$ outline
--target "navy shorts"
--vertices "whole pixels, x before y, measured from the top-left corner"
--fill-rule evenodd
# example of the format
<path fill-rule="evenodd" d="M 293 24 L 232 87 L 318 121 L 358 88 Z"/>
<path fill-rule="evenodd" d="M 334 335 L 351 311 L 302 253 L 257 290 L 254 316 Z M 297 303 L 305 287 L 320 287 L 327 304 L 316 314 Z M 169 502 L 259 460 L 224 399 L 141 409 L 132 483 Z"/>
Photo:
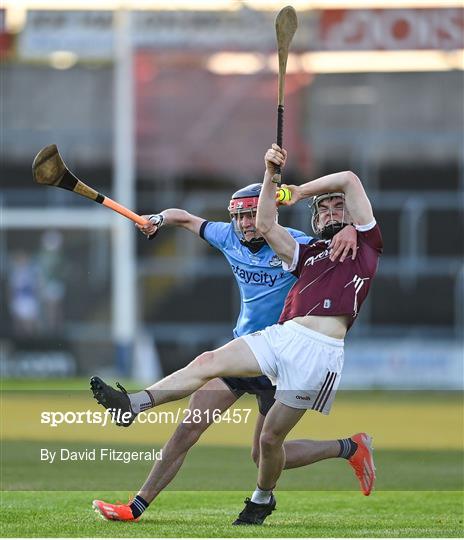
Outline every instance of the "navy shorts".
<path fill-rule="evenodd" d="M 263 375 L 258 377 L 247 377 L 241 378 L 229 377 L 221 378 L 238 399 L 239 398 L 246 393 L 255 395 L 257 400 L 260 413 L 265 416 L 275 402 L 274 396 L 276 387 L 272 385 L 272 384 L 268 377 Z"/>

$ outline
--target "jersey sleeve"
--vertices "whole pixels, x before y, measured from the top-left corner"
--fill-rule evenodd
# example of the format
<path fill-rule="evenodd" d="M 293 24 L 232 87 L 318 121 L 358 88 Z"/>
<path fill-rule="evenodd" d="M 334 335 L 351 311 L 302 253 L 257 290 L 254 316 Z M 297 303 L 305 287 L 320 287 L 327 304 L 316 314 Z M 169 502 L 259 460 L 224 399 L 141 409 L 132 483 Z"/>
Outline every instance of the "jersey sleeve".
<path fill-rule="evenodd" d="M 227 240 L 230 234 L 232 225 L 229 223 L 206 221 L 201 224 L 200 230 L 200 237 L 206 241 L 212 246 L 218 249 L 222 250 L 226 246 Z"/>
<path fill-rule="evenodd" d="M 375 250 L 381 254 L 383 250 L 383 239 L 381 233 L 380 228 L 375 219 L 372 222 L 366 225 L 357 225 L 356 228 L 358 232 L 358 236 L 368 245 Z"/>
<path fill-rule="evenodd" d="M 304 263 L 305 257 L 309 249 L 309 244 L 301 244 L 295 240 L 295 249 L 291 265 L 287 265 L 283 260 L 282 265 L 283 270 L 290 272 L 297 277 L 299 277 Z"/>
<path fill-rule="evenodd" d="M 300 244 L 299 247 L 298 259 L 294 270 L 292 273 L 297 277 L 299 277 L 303 268 L 304 264 L 305 261 L 308 255 L 308 253 L 312 253 L 312 248 L 309 243 L 304 245 Z"/>
<path fill-rule="evenodd" d="M 284 261 L 282 261 L 282 269 L 285 271 L 291 272 L 293 273 L 297 265 L 298 261 L 300 248 L 300 244 L 297 242 L 295 238 L 293 238 L 294 244 L 294 252 L 292 261 L 290 265 L 289 265 Z"/>
<path fill-rule="evenodd" d="M 282 269 L 295 275 L 295 276 L 299 276 L 300 274 L 298 267 L 299 262 L 301 257 L 301 253 L 307 251 L 303 248 L 316 240 L 315 238 L 295 229 L 291 229 L 287 227 L 287 231 L 288 231 L 295 241 L 295 250 L 293 253 L 293 258 L 291 264 L 288 264 L 284 261 L 282 261 Z"/>

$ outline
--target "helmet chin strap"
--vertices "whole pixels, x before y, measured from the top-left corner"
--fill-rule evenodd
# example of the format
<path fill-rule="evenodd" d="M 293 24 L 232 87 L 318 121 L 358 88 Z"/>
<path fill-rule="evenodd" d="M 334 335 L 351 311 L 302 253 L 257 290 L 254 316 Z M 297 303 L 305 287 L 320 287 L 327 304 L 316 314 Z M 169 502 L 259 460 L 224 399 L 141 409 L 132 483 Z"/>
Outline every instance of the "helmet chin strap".
<path fill-rule="evenodd" d="M 240 240 L 241 244 L 248 248 L 252 253 L 255 253 L 259 251 L 263 245 L 267 244 L 266 243 L 265 239 L 262 237 L 254 237 L 247 241 L 245 235 L 242 231 L 241 235 L 241 239 Z"/>
<path fill-rule="evenodd" d="M 325 226 L 320 232 L 320 237 L 324 240 L 330 240 L 339 232 L 345 227 L 349 224 L 348 223 L 342 222 L 336 222 L 338 223 L 333 223 Z"/>
<path fill-rule="evenodd" d="M 237 219 L 234 219 L 235 227 L 236 231 L 238 234 L 240 243 L 249 250 L 253 253 L 257 253 L 263 246 L 267 244 L 266 240 L 263 237 L 253 238 L 249 240 L 246 240 L 245 234 L 237 223 Z M 257 232 L 255 228 L 253 232 Z"/>
<path fill-rule="evenodd" d="M 249 241 L 248 241 L 244 239 L 240 239 L 240 243 L 247 248 L 253 253 L 257 253 L 265 244 L 267 244 L 266 240 L 262 237 L 258 238 L 254 238 Z"/>

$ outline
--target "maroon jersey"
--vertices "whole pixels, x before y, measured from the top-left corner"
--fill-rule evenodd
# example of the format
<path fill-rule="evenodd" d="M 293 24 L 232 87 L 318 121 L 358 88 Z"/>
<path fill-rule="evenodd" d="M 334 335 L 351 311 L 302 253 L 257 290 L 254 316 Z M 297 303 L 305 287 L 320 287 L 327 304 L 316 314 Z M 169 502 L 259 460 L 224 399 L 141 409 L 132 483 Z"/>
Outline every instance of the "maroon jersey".
<path fill-rule="evenodd" d="M 348 315 L 350 317 L 349 328 L 353 323 L 361 306 L 367 295 L 378 266 L 378 260 L 383 248 L 383 242 L 379 226 L 375 222 L 371 224 L 358 228 L 357 234 L 358 252 L 354 261 L 349 257 L 342 263 L 338 261 L 332 262 L 329 258 L 329 247 L 330 241 L 321 240 L 309 245 L 298 244 L 292 265 L 289 269 L 298 279 L 288 294 L 278 323 L 282 323 L 296 317 L 309 315 L 328 316 Z"/>

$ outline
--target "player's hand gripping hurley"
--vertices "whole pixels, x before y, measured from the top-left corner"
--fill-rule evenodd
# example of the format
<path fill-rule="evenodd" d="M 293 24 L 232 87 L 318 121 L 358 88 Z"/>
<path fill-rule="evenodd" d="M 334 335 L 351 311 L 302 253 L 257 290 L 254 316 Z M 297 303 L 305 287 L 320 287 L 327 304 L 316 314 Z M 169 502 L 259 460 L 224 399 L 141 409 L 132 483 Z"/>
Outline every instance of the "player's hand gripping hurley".
<path fill-rule="evenodd" d="M 278 98 L 277 121 L 277 134 L 276 143 L 281 149 L 283 144 L 283 127 L 284 105 L 285 78 L 289 47 L 297 28 L 297 17 L 295 9 L 291 6 L 286 6 L 278 13 L 275 23 L 278 52 L 279 71 L 278 76 Z M 273 182 L 279 185 L 281 184 L 281 171 L 279 166 L 272 179 Z"/>
<path fill-rule="evenodd" d="M 68 169 L 61 156 L 56 145 L 52 144 L 40 150 L 33 161 L 32 170 L 34 180 L 38 183 L 62 188 L 71 191 L 105 206 L 142 226 L 148 224 L 147 220 L 113 200 L 99 193 L 80 180 Z"/>

